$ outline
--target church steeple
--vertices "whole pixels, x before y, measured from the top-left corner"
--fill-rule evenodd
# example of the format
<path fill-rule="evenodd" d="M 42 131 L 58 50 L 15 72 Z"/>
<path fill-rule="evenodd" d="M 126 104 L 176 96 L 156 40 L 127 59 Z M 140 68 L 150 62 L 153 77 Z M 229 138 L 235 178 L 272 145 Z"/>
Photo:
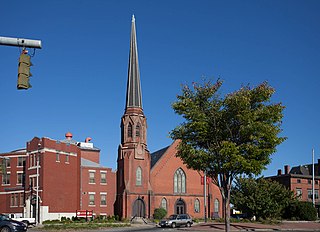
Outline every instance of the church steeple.
<path fill-rule="evenodd" d="M 138 59 L 138 54 L 136 36 L 135 18 L 133 14 L 132 19 L 131 27 L 130 48 L 129 58 L 128 73 L 127 87 L 126 100 L 126 112 L 134 107 L 137 111 L 139 108 L 142 114 L 142 102 L 140 78 L 139 66 Z"/>
<path fill-rule="evenodd" d="M 133 15 L 132 17 L 129 61 L 125 112 L 121 119 L 121 142 L 118 149 L 117 172 L 117 199 L 115 204 L 117 213 L 120 217 L 128 218 L 137 217 L 151 216 L 150 207 L 150 201 L 146 200 L 150 195 L 151 190 L 150 175 L 151 156 L 147 148 L 147 121 L 142 108 L 142 98 L 141 93 L 140 78 L 136 37 L 135 19 Z"/>

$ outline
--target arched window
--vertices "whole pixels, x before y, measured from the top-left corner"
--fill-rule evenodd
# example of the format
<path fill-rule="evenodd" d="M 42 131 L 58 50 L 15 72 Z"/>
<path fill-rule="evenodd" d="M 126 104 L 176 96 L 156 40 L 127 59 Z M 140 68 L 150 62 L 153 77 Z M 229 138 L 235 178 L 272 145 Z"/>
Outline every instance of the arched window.
<path fill-rule="evenodd" d="M 214 204 L 214 212 L 217 213 L 219 212 L 219 206 L 220 208 L 219 204 L 219 200 L 217 199 L 215 199 Z"/>
<path fill-rule="evenodd" d="M 194 203 L 194 211 L 197 213 L 201 212 L 200 211 L 200 203 L 199 199 L 196 199 Z"/>
<path fill-rule="evenodd" d="M 164 197 L 161 201 L 161 208 L 165 209 L 166 211 L 167 209 L 167 201 Z"/>
<path fill-rule="evenodd" d="M 174 177 L 174 193 L 185 193 L 186 191 L 186 179 L 184 171 L 180 168 L 175 172 Z"/>
<path fill-rule="evenodd" d="M 141 167 L 138 167 L 136 171 L 136 184 L 137 186 L 141 186 L 142 184 L 142 171 Z"/>
<path fill-rule="evenodd" d="M 129 138 L 132 137 L 132 125 L 130 122 L 128 125 L 128 136 Z"/>
<path fill-rule="evenodd" d="M 140 127 L 141 127 L 139 122 L 136 126 L 136 137 L 140 137 Z"/>

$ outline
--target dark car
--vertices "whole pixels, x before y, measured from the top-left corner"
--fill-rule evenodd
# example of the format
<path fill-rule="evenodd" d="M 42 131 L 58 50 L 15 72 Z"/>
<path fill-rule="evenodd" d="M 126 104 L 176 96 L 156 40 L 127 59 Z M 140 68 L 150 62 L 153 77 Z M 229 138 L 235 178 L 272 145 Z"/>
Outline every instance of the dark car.
<path fill-rule="evenodd" d="M 190 227 L 193 223 L 192 218 L 187 214 L 172 214 L 174 215 L 169 215 L 171 216 L 167 219 L 164 219 L 159 222 L 159 225 L 162 227 L 171 227 L 173 228 L 183 226 Z"/>
<path fill-rule="evenodd" d="M 21 222 L 10 219 L 7 215 L 3 214 L 0 214 L 0 232 L 26 232 L 27 230 L 27 225 Z"/>

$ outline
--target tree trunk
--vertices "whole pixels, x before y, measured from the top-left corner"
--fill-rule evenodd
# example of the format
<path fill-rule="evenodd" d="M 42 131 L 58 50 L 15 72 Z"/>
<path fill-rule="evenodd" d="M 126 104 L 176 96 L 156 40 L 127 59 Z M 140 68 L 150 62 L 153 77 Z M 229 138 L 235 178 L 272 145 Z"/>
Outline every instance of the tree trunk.
<path fill-rule="evenodd" d="M 230 186 L 227 186 L 227 188 L 225 192 L 224 208 L 225 224 L 225 230 L 226 232 L 230 232 Z"/>

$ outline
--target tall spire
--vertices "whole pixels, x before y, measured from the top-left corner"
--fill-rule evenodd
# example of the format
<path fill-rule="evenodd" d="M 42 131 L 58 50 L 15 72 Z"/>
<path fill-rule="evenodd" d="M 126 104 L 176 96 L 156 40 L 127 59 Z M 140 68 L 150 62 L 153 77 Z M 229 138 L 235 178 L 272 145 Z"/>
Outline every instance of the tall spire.
<path fill-rule="evenodd" d="M 133 14 L 132 19 L 131 29 L 130 48 L 129 60 L 128 73 L 127 87 L 126 104 L 126 110 L 129 108 L 140 108 L 142 111 L 142 98 L 141 93 L 140 76 L 138 60 L 138 55 L 137 46 L 136 35 L 135 18 Z"/>

